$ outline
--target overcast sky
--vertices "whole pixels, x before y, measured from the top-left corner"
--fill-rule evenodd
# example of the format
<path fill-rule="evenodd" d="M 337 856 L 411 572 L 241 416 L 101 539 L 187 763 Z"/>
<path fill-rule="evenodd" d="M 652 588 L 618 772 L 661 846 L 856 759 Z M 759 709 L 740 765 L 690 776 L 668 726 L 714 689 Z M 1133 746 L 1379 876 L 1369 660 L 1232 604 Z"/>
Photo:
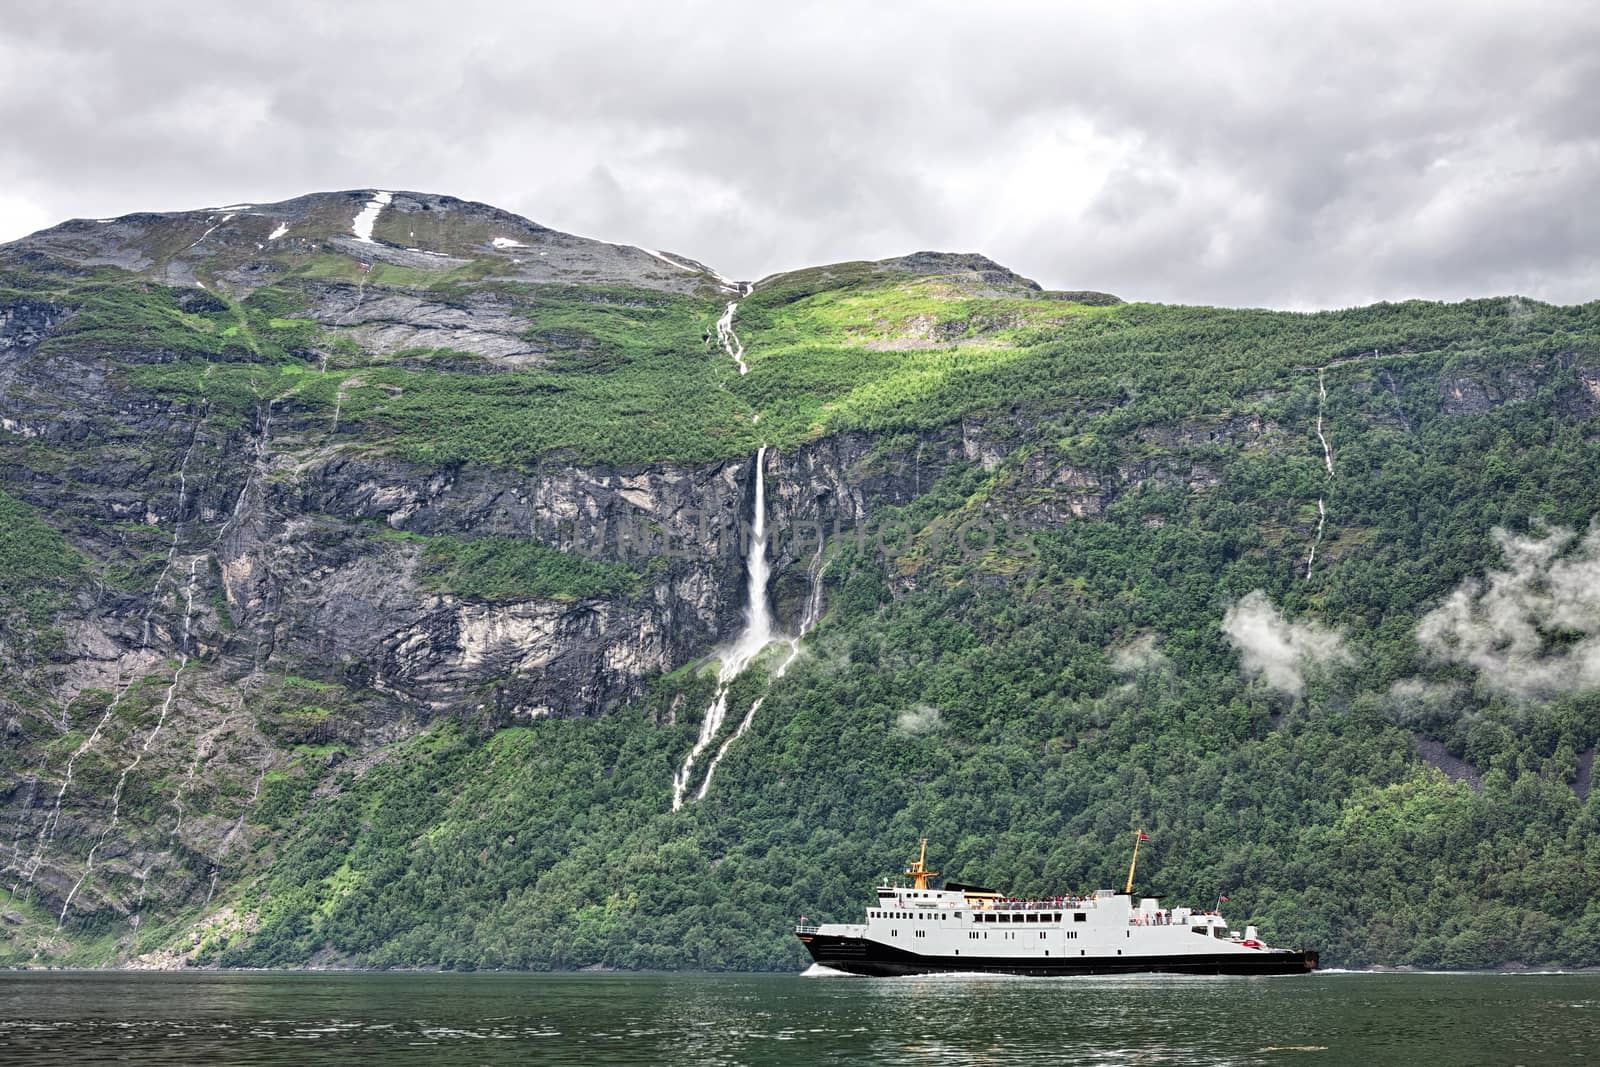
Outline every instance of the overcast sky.
<path fill-rule="evenodd" d="M 375 188 L 429 190 L 492 203 L 563 231 L 682 252 L 740 279 L 816 263 L 933 249 L 982 252 L 1051 288 L 1101 288 L 1137 300 L 1310 308 L 1414 297 L 1449 298 L 1516 293 L 1563 303 L 1600 299 L 1600 5 L 1520 3 L 1023 4 L 587 3 L 198 3 L 12 1 L 0 23 L 0 241 L 71 218 L 277 200 L 320 189 Z"/>

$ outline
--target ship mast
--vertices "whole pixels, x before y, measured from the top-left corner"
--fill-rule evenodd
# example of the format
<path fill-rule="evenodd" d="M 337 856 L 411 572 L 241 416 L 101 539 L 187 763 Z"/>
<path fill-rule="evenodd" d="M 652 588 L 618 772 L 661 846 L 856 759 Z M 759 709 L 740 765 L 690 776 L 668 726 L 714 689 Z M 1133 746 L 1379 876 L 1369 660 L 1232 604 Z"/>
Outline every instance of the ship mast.
<path fill-rule="evenodd" d="M 928 870 L 925 863 L 927 839 L 921 839 L 921 851 L 917 862 L 905 869 L 902 873 L 913 878 L 913 889 L 924 890 L 928 888 L 927 881 L 929 877 L 935 877 L 941 872 Z"/>
<path fill-rule="evenodd" d="M 1134 848 L 1126 885 L 1125 893 L 1131 896 L 1140 842 L 1149 839 L 1141 827 L 1136 833 Z"/>

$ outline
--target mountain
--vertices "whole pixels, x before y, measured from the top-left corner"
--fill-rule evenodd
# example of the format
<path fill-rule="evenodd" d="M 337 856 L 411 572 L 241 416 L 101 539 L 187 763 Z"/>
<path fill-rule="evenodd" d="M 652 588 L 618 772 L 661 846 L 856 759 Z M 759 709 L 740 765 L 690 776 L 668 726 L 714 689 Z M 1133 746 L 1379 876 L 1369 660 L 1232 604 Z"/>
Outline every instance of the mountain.
<path fill-rule="evenodd" d="M 575 238 L 491 207 L 434 195 L 366 190 L 201 211 L 73 221 L 0 248 L 0 652 L 6 745 L 0 747 L 0 961 L 22 965 L 796 968 L 804 957 L 786 930 L 796 914 L 847 916 L 923 835 L 946 873 L 1023 894 L 1110 886 L 1142 826 L 1141 886 L 1190 903 L 1222 895 L 1270 941 L 1316 946 L 1330 965 L 1600 964 L 1600 814 L 1590 792 L 1600 695 L 1600 304 L 1560 308 L 1516 297 L 1305 314 L 1130 304 L 1101 292 L 1051 292 L 979 255 L 929 252 L 734 281 L 683 255 Z"/>

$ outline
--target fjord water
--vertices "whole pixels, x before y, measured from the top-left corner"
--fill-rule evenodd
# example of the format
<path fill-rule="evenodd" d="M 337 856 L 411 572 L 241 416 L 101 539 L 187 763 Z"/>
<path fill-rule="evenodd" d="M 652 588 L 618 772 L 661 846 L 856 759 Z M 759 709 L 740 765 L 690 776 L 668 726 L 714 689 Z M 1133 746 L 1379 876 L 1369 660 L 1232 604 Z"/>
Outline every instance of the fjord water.
<path fill-rule="evenodd" d="M 776 975 L 525 975 L 181 973 L 0 973 L 0 1061 L 8 1065 L 153 1064 L 560 1064 L 930 1063 L 935 1064 L 1371 1064 L 1444 1065 L 1583 1062 L 1600 1050 L 1600 974 L 1515 975 L 1329 974 L 1289 978 L 1008 979 L 952 976 L 886 980 Z"/>

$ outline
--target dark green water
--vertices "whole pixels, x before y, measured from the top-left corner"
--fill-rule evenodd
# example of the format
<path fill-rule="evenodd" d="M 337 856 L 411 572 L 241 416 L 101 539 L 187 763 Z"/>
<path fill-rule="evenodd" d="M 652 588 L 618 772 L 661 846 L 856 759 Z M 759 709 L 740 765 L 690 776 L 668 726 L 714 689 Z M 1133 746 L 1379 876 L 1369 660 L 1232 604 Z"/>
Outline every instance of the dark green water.
<path fill-rule="evenodd" d="M 918 978 L 894 980 L 801 976 L 0 973 L 0 1064 L 350 1064 L 745 1064 L 1381 1064 L 1434 1065 L 1600 1062 L 1600 975 L 1446 975 L 1336 974 L 1262 979 L 1148 977 L 1109 979 Z"/>

